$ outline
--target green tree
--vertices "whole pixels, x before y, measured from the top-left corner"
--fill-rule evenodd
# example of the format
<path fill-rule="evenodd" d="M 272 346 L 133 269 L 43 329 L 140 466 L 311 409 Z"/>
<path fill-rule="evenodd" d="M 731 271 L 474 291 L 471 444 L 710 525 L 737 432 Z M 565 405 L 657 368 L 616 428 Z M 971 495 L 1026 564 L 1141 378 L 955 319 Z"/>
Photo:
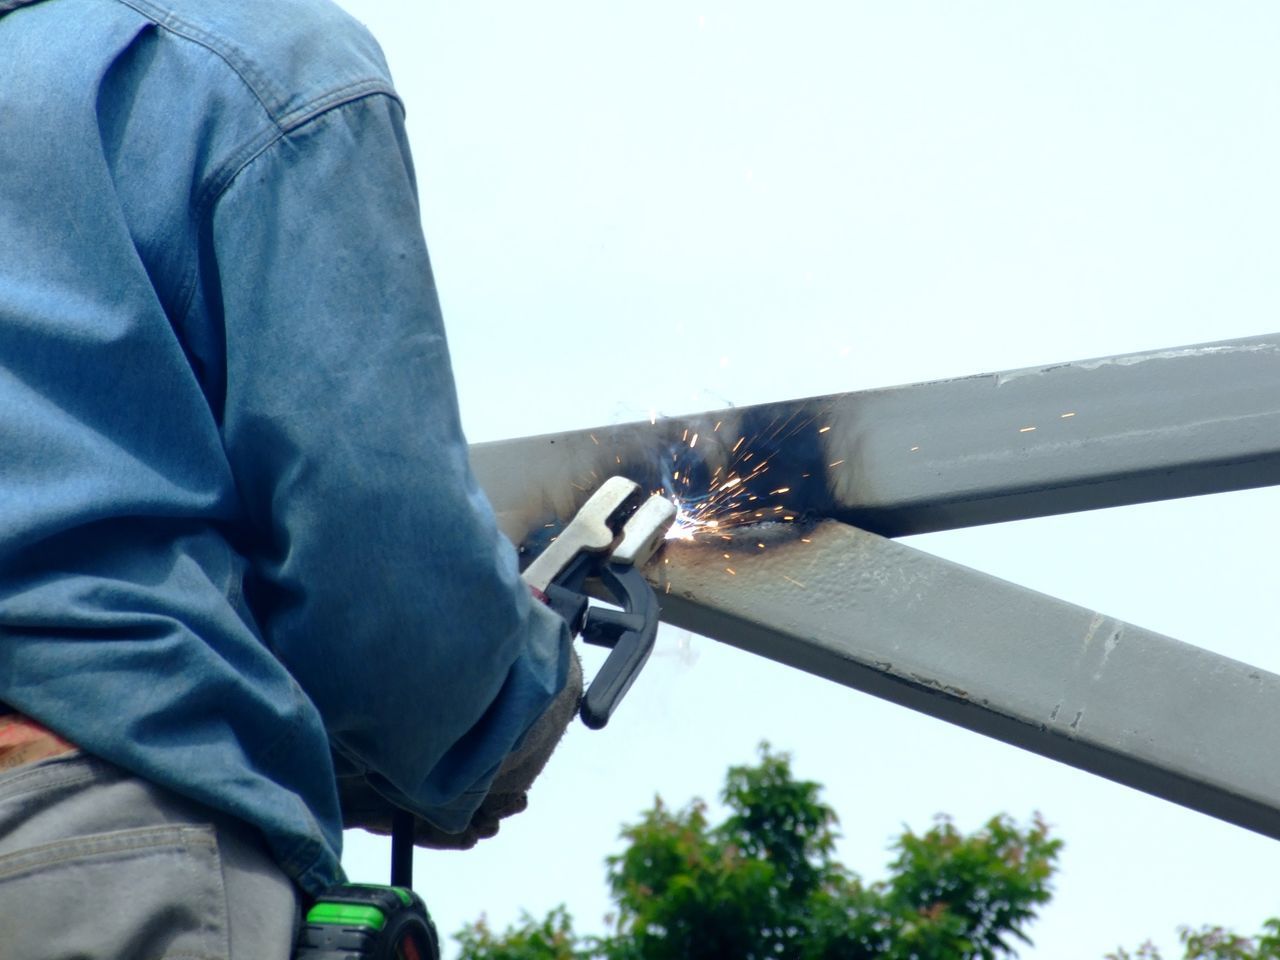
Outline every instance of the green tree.
<path fill-rule="evenodd" d="M 1026 828 L 998 815 L 974 833 L 964 834 L 944 817 L 922 834 L 905 831 L 894 844 L 889 879 L 868 885 L 834 859 L 837 822 L 835 812 L 820 800 L 820 784 L 794 778 L 789 758 L 762 745 L 759 764 L 730 768 L 721 798 L 730 813 L 720 824 L 710 824 L 703 801 L 672 811 L 659 798 L 638 823 L 623 828 L 624 851 L 607 859 L 607 881 L 617 909 L 613 933 L 599 938 L 575 936 L 563 906 L 540 922 L 527 915 L 522 923 L 496 936 L 481 921 L 459 933 L 463 960 L 854 960 L 958 960 L 963 957 L 989 960 L 1013 953 L 1014 941 L 1029 943 L 1025 930 L 1051 895 L 1050 881 L 1061 844 L 1038 817 Z"/>
<path fill-rule="evenodd" d="M 1280 960 L 1280 918 L 1270 918 L 1263 923 L 1263 929 L 1256 937 L 1243 937 L 1218 926 L 1204 926 L 1197 930 L 1186 927 L 1179 928 L 1179 936 L 1183 949 L 1183 960 Z M 1122 948 L 1108 955 L 1106 960 L 1162 960 L 1162 953 L 1148 940 L 1132 954 Z"/>
<path fill-rule="evenodd" d="M 537 921 L 526 913 L 520 926 L 495 937 L 483 919 L 467 927 L 457 935 L 464 957 L 486 958 L 490 960 L 581 960 L 591 955 L 577 949 L 569 915 L 562 906 L 550 912 L 542 922 Z"/>

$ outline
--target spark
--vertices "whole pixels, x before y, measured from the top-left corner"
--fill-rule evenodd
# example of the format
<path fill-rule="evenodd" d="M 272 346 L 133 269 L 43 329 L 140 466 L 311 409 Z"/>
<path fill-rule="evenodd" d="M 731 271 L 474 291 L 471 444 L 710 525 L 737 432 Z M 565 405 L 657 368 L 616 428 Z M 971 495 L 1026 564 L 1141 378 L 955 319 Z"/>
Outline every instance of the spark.
<path fill-rule="evenodd" d="M 805 590 L 805 584 L 788 576 L 783 575 L 783 579 Z"/>
<path fill-rule="evenodd" d="M 599 445 L 599 441 L 594 434 L 589 433 L 590 438 L 595 445 Z"/>
<path fill-rule="evenodd" d="M 835 467 L 841 465 L 846 461 L 843 459 L 841 459 L 828 464 L 828 467 Z"/>
<path fill-rule="evenodd" d="M 913 446 L 909 449 L 913 452 L 917 451 L 921 448 L 917 445 L 918 446 Z"/>
<path fill-rule="evenodd" d="M 820 434 L 828 432 L 832 427 L 828 425 L 820 428 L 817 432 Z"/>
<path fill-rule="evenodd" d="M 1076 416 L 1076 412 L 1068 412 L 1060 415 L 1060 419 L 1064 419 L 1069 418 Z"/>
<path fill-rule="evenodd" d="M 1019 429 L 1020 433 L 1034 432 L 1037 428 L 1034 426 L 1028 426 Z"/>
<path fill-rule="evenodd" d="M 812 539 L 810 538 L 801 538 L 801 542 L 808 544 L 812 543 Z"/>
<path fill-rule="evenodd" d="M 732 559 L 731 555 L 728 553 L 724 553 L 723 556 L 726 559 Z"/>
<path fill-rule="evenodd" d="M 731 568 L 727 567 L 726 566 L 726 571 L 728 574 L 736 576 L 736 571 Z"/>
<path fill-rule="evenodd" d="M 699 469 L 695 469 L 693 457 L 685 449 L 693 450 L 701 434 L 690 427 L 683 430 L 681 443 L 675 445 L 663 485 L 653 492 L 670 498 L 676 508 L 676 519 L 668 535 L 669 539 L 695 540 L 699 534 L 718 533 L 720 528 L 730 528 L 767 520 L 797 520 L 799 513 L 786 499 L 795 489 L 788 485 L 754 491 L 749 487 L 770 471 L 772 452 L 788 438 L 814 427 L 816 416 L 796 408 L 784 416 L 776 416 L 757 432 L 737 436 L 725 462 L 715 466 L 708 480 L 700 468 L 712 469 L 710 464 L 699 461 Z M 773 510 L 767 513 L 755 509 L 756 502 L 766 496 L 776 498 Z M 718 432 L 725 421 L 716 421 L 711 432 Z"/>

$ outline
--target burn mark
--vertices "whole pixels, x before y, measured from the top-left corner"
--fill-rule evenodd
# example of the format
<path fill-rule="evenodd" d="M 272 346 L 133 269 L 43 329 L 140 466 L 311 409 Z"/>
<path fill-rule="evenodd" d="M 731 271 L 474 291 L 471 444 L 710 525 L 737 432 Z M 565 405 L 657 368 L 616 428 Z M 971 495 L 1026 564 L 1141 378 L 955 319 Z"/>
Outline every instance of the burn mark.
<path fill-rule="evenodd" d="M 670 497 L 693 522 L 689 525 L 700 541 L 723 532 L 750 537 L 744 528 L 786 524 L 788 539 L 809 532 L 814 522 L 836 515 L 830 475 L 847 467 L 830 467 L 825 449 L 835 414 L 828 397 L 727 410 L 704 415 L 596 428 L 584 445 L 559 444 L 544 449 L 559 463 L 562 480 L 552 491 L 543 490 L 540 504 L 529 503 L 508 526 L 521 526 L 522 561 L 540 552 L 607 476 L 620 475 L 638 482 L 645 491 Z M 762 554 L 769 545 L 764 546 L 750 545 Z"/>
<path fill-rule="evenodd" d="M 748 438 L 745 445 L 753 456 L 767 462 L 767 469 L 743 481 L 744 500 L 748 503 L 766 502 L 771 511 L 809 519 L 828 515 L 832 508 L 820 430 L 824 426 L 820 410 L 811 410 L 806 404 L 798 404 L 781 412 L 760 407 L 747 410 L 740 425 L 741 436 Z M 787 489 L 785 494 L 773 495 L 779 489 Z M 784 511 L 773 511 L 774 506 L 782 506 Z M 756 501 L 746 499 L 752 496 L 758 497 Z"/>
<path fill-rule="evenodd" d="M 703 417 L 658 423 L 629 434 L 622 450 L 611 451 L 618 470 L 651 491 L 659 491 L 677 501 L 698 527 L 727 528 L 773 521 L 797 523 L 830 515 L 833 503 L 823 449 L 823 435 L 830 419 L 826 407 L 797 402 L 717 413 L 713 419 Z"/>

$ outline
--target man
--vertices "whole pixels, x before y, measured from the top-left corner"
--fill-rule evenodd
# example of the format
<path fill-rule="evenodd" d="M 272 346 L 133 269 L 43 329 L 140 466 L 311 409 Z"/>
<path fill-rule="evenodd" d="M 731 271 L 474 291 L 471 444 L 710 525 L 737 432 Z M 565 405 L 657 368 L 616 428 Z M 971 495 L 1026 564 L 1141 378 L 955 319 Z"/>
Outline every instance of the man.
<path fill-rule="evenodd" d="M 578 682 L 566 624 L 529 596 L 469 469 L 398 100 L 375 42 L 350 18 L 320 0 L 0 0 L 0 703 L 0 954 L 8 960 L 40 957 L 287 957 L 300 901 L 338 880 L 342 821 L 334 761 L 368 822 L 386 822 L 372 796 L 415 812 L 423 842 L 467 846 L 513 809 L 571 713 Z"/>

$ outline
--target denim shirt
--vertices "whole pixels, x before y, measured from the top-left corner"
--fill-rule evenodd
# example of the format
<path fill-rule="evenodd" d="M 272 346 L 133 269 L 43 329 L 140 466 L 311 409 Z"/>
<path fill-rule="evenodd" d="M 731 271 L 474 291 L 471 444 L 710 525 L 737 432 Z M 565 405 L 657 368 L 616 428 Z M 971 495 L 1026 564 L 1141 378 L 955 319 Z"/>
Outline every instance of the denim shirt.
<path fill-rule="evenodd" d="M 0 15 L 0 700 L 50 726 L 89 752 L 260 827 L 282 866 L 311 892 L 340 878 L 341 823 L 333 759 L 448 832 L 465 828 L 500 763 L 566 682 L 570 639 L 562 620 L 530 598 L 469 467 L 437 299 L 422 233 L 400 104 L 377 46 L 359 24 L 321 0 L 43 0 Z"/>

